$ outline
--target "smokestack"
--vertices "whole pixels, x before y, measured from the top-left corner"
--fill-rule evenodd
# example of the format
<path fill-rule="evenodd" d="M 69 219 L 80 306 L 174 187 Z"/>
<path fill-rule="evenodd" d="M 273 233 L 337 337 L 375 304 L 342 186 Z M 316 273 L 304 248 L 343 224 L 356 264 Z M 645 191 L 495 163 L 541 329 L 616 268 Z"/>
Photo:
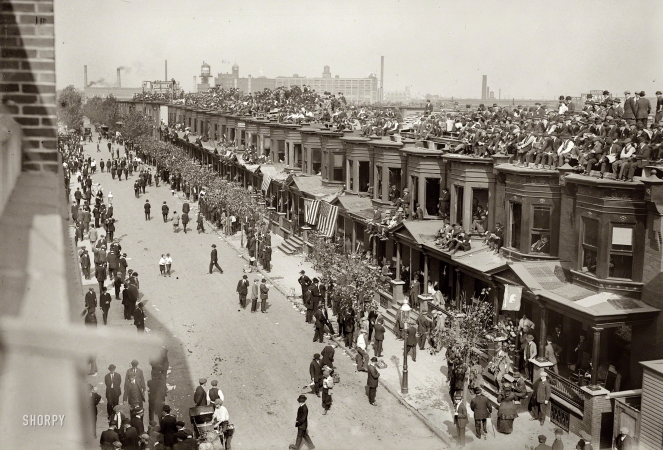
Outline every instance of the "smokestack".
<path fill-rule="evenodd" d="M 87 65 L 84 65 L 84 88 L 87 88 L 88 86 L 88 78 Z"/>
<path fill-rule="evenodd" d="M 117 87 L 120 88 L 121 86 L 121 69 L 119 68 L 117 68 Z"/>
<path fill-rule="evenodd" d="M 384 99 L 384 90 L 383 92 L 384 86 L 384 56 L 381 56 L 381 65 L 380 86 L 380 95 L 379 102 L 382 103 Z"/>
<path fill-rule="evenodd" d="M 196 77 L 194 74 L 193 79 L 193 91 L 192 91 L 193 93 L 197 92 L 197 88 Z"/>
<path fill-rule="evenodd" d="M 486 98 L 487 86 L 487 75 L 483 75 L 482 78 L 482 89 L 481 98 L 482 100 Z"/>
<path fill-rule="evenodd" d="M 167 81 L 168 81 L 167 68 L 167 60 L 165 60 L 165 76 L 164 80 Z"/>

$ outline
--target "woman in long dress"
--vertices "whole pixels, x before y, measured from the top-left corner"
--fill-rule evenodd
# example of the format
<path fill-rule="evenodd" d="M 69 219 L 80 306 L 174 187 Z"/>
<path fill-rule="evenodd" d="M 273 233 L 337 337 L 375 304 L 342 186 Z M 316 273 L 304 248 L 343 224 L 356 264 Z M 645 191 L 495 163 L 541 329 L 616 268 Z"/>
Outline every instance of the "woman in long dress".
<path fill-rule="evenodd" d="M 323 369 L 323 375 L 322 398 L 322 406 L 324 410 L 322 414 L 326 415 L 332 404 L 332 391 L 334 383 L 331 374 L 331 369 L 326 366 Z"/>
<path fill-rule="evenodd" d="M 500 393 L 497 398 L 499 405 L 497 417 L 497 431 L 504 434 L 510 434 L 513 430 L 513 422 L 518 416 L 517 406 L 513 403 L 516 398 L 512 390 L 511 384 L 506 381 L 503 385 L 503 389 Z"/>

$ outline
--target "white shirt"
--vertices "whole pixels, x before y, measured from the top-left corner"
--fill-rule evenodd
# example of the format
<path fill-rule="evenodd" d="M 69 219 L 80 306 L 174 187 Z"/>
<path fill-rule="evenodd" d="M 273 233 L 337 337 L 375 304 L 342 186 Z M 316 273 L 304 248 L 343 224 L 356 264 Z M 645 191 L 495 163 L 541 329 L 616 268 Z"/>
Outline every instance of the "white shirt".
<path fill-rule="evenodd" d="M 632 144 L 628 144 L 621 152 L 620 155 L 620 159 L 627 159 L 631 157 L 635 152 L 635 148 Z"/>
<path fill-rule="evenodd" d="M 219 407 L 215 407 L 215 409 L 213 415 L 213 423 L 220 423 L 224 421 L 229 421 L 229 414 L 227 409 L 224 405 Z"/>
<path fill-rule="evenodd" d="M 567 110 L 568 112 L 568 107 L 565 103 L 561 103 L 559 107 L 558 114 L 564 114 Z"/>
<path fill-rule="evenodd" d="M 366 350 L 366 345 L 364 335 L 363 333 L 360 333 L 359 337 L 357 339 L 357 347 L 363 349 L 361 350 Z"/>
<path fill-rule="evenodd" d="M 166 259 L 165 257 L 161 257 L 159 261 L 159 265 L 165 265 L 166 263 Z"/>
<path fill-rule="evenodd" d="M 165 264 L 172 264 L 172 257 L 167 257 L 169 256 L 165 257 Z"/>

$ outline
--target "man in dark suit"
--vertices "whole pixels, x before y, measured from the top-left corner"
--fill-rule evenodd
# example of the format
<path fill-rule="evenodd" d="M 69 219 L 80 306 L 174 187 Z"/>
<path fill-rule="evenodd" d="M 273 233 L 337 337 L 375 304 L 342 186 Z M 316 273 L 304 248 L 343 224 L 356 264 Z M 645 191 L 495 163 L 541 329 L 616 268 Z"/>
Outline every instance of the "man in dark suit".
<path fill-rule="evenodd" d="M 457 391 L 454 396 L 454 425 L 455 423 L 458 439 L 458 443 L 461 448 L 465 446 L 465 436 L 466 426 L 468 422 L 468 417 L 467 410 L 463 396 L 461 391 Z"/>
<path fill-rule="evenodd" d="M 153 378 L 147 382 L 149 391 L 148 396 L 148 406 L 149 422 L 153 421 L 155 414 L 162 410 L 166 395 L 167 389 L 165 378 L 160 372 L 157 372 Z"/>
<path fill-rule="evenodd" d="M 146 385 L 144 375 L 142 369 L 138 368 L 139 362 L 135 359 L 131 361 L 131 367 L 127 371 L 125 377 L 125 383 L 124 387 L 125 391 L 125 395 L 123 399 L 125 402 L 127 399 L 127 390 L 130 383 L 129 377 L 133 375 L 140 390 L 144 392 L 146 388 Z"/>
<path fill-rule="evenodd" d="M 88 308 L 93 307 L 91 308 L 96 308 L 97 306 L 97 297 L 93 287 L 90 287 L 88 292 L 85 295 L 85 307 Z"/>
<path fill-rule="evenodd" d="M 100 442 L 100 450 L 115 450 L 113 443 L 120 440 L 119 436 L 116 430 L 117 425 L 115 421 L 111 421 L 109 424 L 109 428 L 101 433 Z"/>
<path fill-rule="evenodd" d="M 413 325 L 409 324 L 407 331 L 406 343 L 407 349 L 407 354 L 411 356 L 413 362 L 416 362 L 416 353 L 417 343 L 416 330 Z"/>
<path fill-rule="evenodd" d="M 660 91 L 656 91 L 657 100 L 656 105 L 655 116 L 654 123 L 660 123 L 662 118 L 663 118 L 663 93 Z"/>
<path fill-rule="evenodd" d="M 244 274 L 241 280 L 239 280 L 236 291 L 239 295 L 239 303 L 242 308 L 246 308 L 246 297 L 248 293 L 249 282 L 248 281 L 248 275 Z"/>
<path fill-rule="evenodd" d="M 177 432 L 177 419 L 174 415 L 170 414 L 171 409 L 169 405 L 164 405 L 163 410 L 163 414 L 160 419 L 159 423 L 161 432 L 164 436 L 164 444 L 167 448 L 171 448 L 175 442 L 175 435 Z"/>
<path fill-rule="evenodd" d="M 312 391 L 316 396 L 320 397 L 320 389 L 322 385 L 322 369 L 320 363 L 320 354 L 315 353 L 309 367 L 309 371 L 311 379 L 312 385 Z"/>
<path fill-rule="evenodd" d="M 481 392 L 481 387 L 475 387 L 474 391 L 476 395 L 471 401 L 470 406 L 474 413 L 475 429 L 477 437 L 481 439 L 483 428 L 483 438 L 487 440 L 487 426 L 486 428 L 487 419 L 490 418 L 492 411 L 492 407 L 487 398 Z"/>
<path fill-rule="evenodd" d="M 636 107 L 635 111 L 636 121 L 638 124 L 642 124 L 645 128 L 647 126 L 648 118 L 651 111 L 651 104 L 649 100 L 645 98 L 645 93 L 646 92 L 642 91 L 639 93 L 639 97 L 636 102 Z"/>
<path fill-rule="evenodd" d="M 306 308 L 306 314 L 305 319 L 307 323 L 312 323 L 314 310 L 313 305 L 312 293 L 310 289 L 306 288 L 303 292 L 303 303 Z"/>
<path fill-rule="evenodd" d="M 107 323 L 108 314 L 112 301 L 110 293 L 107 292 L 107 287 L 103 287 L 100 299 L 100 307 L 103 313 L 103 320 L 105 326 Z"/>
<path fill-rule="evenodd" d="M 627 122 L 628 125 L 632 125 L 635 124 L 635 115 L 637 107 L 635 98 L 628 90 L 623 93 L 625 94 L 624 111 L 623 117 Z"/>
<path fill-rule="evenodd" d="M 309 291 L 311 292 L 312 300 L 312 306 L 314 312 L 318 310 L 319 306 L 322 301 L 322 298 L 320 293 L 319 282 L 318 278 L 314 278 L 312 283 L 309 287 Z"/>
<path fill-rule="evenodd" d="M 132 411 L 132 416 L 130 420 L 130 423 L 132 427 L 136 428 L 139 436 L 143 434 L 145 430 L 143 421 L 144 411 L 142 407 L 138 407 Z"/>
<path fill-rule="evenodd" d="M 131 450 L 139 450 L 139 439 L 138 430 L 132 426 L 129 421 L 128 421 L 123 424 L 122 429 L 123 432 L 121 436 L 122 449 Z"/>
<path fill-rule="evenodd" d="M 121 392 L 121 376 L 115 372 L 116 366 L 112 364 L 108 367 L 109 373 L 105 377 L 107 407 L 107 411 L 109 419 L 113 416 L 114 409 L 119 403 Z"/>
<path fill-rule="evenodd" d="M 420 350 L 424 350 L 426 341 L 432 325 L 432 319 L 428 318 L 426 314 L 420 312 L 417 322 L 418 327 L 417 331 L 419 335 L 419 346 Z"/>
<path fill-rule="evenodd" d="M 314 321 L 315 330 L 313 340 L 313 342 L 319 341 L 321 344 L 323 341 L 324 328 L 326 319 L 323 311 L 324 305 L 320 304 L 314 314 L 315 322 Z"/>
<path fill-rule="evenodd" d="M 385 328 L 383 324 L 385 320 L 381 317 L 379 317 L 375 325 L 374 330 L 375 347 L 374 349 L 376 357 L 382 357 L 382 347 L 384 339 Z"/>
<path fill-rule="evenodd" d="M 633 450 L 634 444 L 633 438 L 628 435 L 629 431 L 628 427 L 621 427 L 619 435 L 617 435 L 614 441 L 614 448 L 618 450 Z"/>
<path fill-rule="evenodd" d="M 314 449 L 315 447 L 311 440 L 307 430 L 308 428 L 308 409 L 305 403 L 307 399 L 305 395 L 300 395 L 297 400 L 299 403 L 299 407 L 297 411 L 296 423 L 295 425 L 298 430 L 298 432 L 294 448 L 296 450 L 300 450 L 303 440 L 309 449 Z"/>
<path fill-rule="evenodd" d="M 90 406 L 92 411 L 93 419 L 93 425 L 92 429 L 95 438 L 97 434 L 96 431 L 96 426 L 98 413 L 97 406 L 101 400 L 101 396 L 94 391 L 94 387 L 90 384 L 88 384 L 90 399 Z"/>
<path fill-rule="evenodd" d="M 305 271 L 301 269 L 300 274 L 300 276 L 298 280 L 302 290 L 302 298 L 304 295 L 304 293 L 312 283 L 309 277 L 305 275 Z"/>
<path fill-rule="evenodd" d="M 556 325 L 555 330 L 552 336 L 553 347 L 556 351 L 557 355 L 557 359 L 560 364 L 564 364 L 565 360 L 566 338 L 562 331 L 561 325 Z"/>
<path fill-rule="evenodd" d="M 219 266 L 218 261 L 218 256 L 215 243 L 214 245 L 213 243 L 212 247 L 210 264 L 209 265 L 209 274 L 212 274 L 213 268 L 216 267 L 223 275 L 223 269 Z"/>
<path fill-rule="evenodd" d="M 377 406 L 375 401 L 376 399 L 376 392 L 378 385 L 378 381 L 380 374 L 375 364 L 377 363 L 377 357 L 372 357 L 367 369 L 368 374 L 367 377 L 367 382 L 369 402 L 372 406 Z"/>
<path fill-rule="evenodd" d="M 124 401 L 129 403 L 131 409 L 143 408 L 143 403 L 145 399 L 143 394 L 144 390 L 140 389 L 139 385 L 137 383 L 135 374 L 131 373 L 128 375 L 129 379 L 129 384 L 125 386 Z"/>
<path fill-rule="evenodd" d="M 194 400 L 195 406 L 207 406 L 207 394 L 204 387 L 207 382 L 207 378 L 199 378 L 199 385 L 196 389 L 194 395 Z"/>

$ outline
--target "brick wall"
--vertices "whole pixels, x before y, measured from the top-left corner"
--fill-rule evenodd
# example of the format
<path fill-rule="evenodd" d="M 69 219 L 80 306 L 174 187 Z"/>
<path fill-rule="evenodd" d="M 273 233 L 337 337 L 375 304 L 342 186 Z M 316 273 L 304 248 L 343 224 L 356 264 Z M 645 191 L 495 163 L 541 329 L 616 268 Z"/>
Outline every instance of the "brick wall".
<path fill-rule="evenodd" d="M 57 134 L 55 86 L 55 65 L 53 0 L 0 0 L 0 91 L 3 103 L 23 129 L 23 171 L 44 171 L 57 172 L 59 168 L 56 138 Z"/>

